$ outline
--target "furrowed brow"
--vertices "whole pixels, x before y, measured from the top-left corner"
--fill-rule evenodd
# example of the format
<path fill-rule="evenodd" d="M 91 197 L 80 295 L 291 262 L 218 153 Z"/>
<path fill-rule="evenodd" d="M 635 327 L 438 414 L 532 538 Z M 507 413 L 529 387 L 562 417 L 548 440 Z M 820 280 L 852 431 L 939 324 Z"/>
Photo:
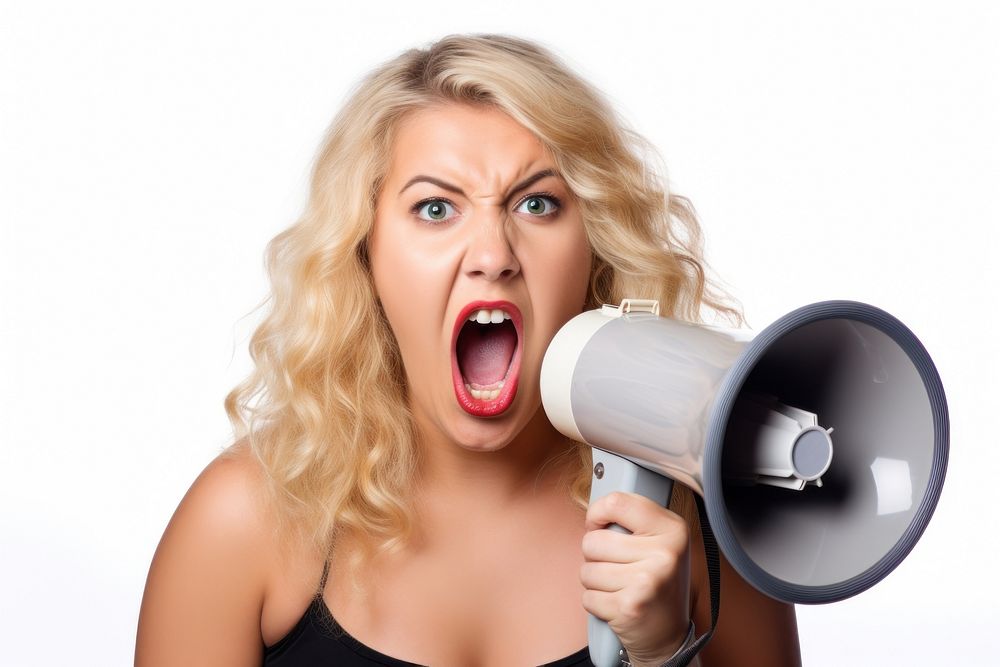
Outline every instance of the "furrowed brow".
<path fill-rule="evenodd" d="M 425 175 L 417 175 L 406 183 L 399 193 L 401 195 L 406 189 L 415 184 L 421 182 L 425 182 L 430 183 L 445 190 L 464 196 L 466 196 L 464 192 L 458 187 L 431 176 Z M 545 169 L 534 174 L 528 177 L 514 186 L 507 194 L 507 198 L 520 191 L 529 187 L 539 180 L 551 176 L 558 176 L 557 172 L 551 169 Z"/>

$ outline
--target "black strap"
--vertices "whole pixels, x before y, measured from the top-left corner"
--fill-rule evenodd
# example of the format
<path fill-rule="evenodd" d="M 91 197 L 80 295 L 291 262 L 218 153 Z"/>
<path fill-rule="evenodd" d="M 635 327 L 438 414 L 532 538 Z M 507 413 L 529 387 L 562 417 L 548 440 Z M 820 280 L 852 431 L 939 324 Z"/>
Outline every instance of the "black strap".
<path fill-rule="evenodd" d="M 325 561 L 320 581 L 315 593 L 315 598 L 321 598 L 323 597 L 329 570 L 330 563 L 330 559 L 328 556 Z"/>
<path fill-rule="evenodd" d="M 710 588 L 711 610 L 711 626 L 705 633 L 692 643 L 686 646 L 668 661 L 662 667 L 685 667 L 710 640 L 715 630 L 719 613 L 720 591 L 720 580 L 721 576 L 719 550 L 710 525 L 704 503 L 700 496 L 693 494 L 697 505 L 706 559 Z"/>

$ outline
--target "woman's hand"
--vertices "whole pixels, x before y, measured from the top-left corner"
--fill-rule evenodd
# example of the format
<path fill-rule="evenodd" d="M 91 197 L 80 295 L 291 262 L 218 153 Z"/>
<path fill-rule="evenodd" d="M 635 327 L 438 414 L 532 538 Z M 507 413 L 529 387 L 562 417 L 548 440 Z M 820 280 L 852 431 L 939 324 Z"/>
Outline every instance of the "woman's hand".
<path fill-rule="evenodd" d="M 682 517 L 638 494 L 614 492 L 599 499 L 589 507 L 586 517 L 586 533 L 583 539 L 583 554 L 586 561 L 581 568 L 581 581 L 584 587 L 583 606 L 590 613 L 607 622 L 621 641 L 634 667 L 660 666 L 675 653 L 686 637 L 689 626 L 690 555 L 688 526 Z M 631 534 L 620 533 L 607 528 L 611 524 L 617 524 L 629 530 Z"/>

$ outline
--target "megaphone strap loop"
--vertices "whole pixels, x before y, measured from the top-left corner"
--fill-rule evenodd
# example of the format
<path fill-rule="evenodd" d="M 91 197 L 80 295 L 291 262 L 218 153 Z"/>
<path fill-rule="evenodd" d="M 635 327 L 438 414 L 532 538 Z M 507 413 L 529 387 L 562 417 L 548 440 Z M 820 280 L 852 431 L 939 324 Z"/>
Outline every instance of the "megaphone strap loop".
<path fill-rule="evenodd" d="M 688 631 L 685 640 L 672 657 L 665 662 L 662 667 L 678 667 L 682 665 L 686 665 L 690 659 L 684 662 L 677 662 L 683 652 L 692 645 L 695 635 L 695 626 L 693 621 L 690 621 Z M 623 648 L 622 652 L 624 656 L 619 667 L 632 667 L 632 663 L 628 659 Z"/>
<path fill-rule="evenodd" d="M 719 613 L 720 593 L 720 579 L 721 575 L 719 549 L 711 529 L 703 500 L 700 496 L 695 495 L 706 558 L 709 581 L 711 610 L 711 627 L 696 640 L 692 641 L 694 634 L 694 625 L 692 621 L 688 636 L 681 648 L 671 659 L 664 663 L 663 667 L 685 667 L 710 640 L 715 630 Z"/>

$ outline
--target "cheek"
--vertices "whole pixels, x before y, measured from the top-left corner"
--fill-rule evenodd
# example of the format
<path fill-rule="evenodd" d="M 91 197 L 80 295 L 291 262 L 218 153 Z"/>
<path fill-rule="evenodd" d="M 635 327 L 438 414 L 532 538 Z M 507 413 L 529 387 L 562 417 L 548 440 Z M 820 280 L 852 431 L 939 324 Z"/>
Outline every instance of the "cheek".
<path fill-rule="evenodd" d="M 449 280 L 453 273 L 453 260 L 446 247 L 442 248 L 429 243 L 425 239 L 398 237 L 380 247 L 374 249 L 372 269 L 377 295 L 387 311 L 391 308 L 401 312 L 403 317 L 412 319 L 418 314 L 425 318 L 438 316 L 449 286 Z"/>
<path fill-rule="evenodd" d="M 414 331 L 411 332 L 413 317 L 407 317 L 407 303 L 411 300 L 412 270 L 412 263 L 399 243 L 388 242 L 392 237 L 380 231 L 380 226 L 376 222 L 376 228 L 371 239 L 370 247 L 371 269 L 376 295 L 382 305 L 385 315 L 403 353 L 412 343 Z"/>
<path fill-rule="evenodd" d="M 536 271 L 540 271 L 533 299 L 541 309 L 539 322 L 550 338 L 567 321 L 582 311 L 586 300 L 589 286 L 592 254 L 588 243 L 581 230 L 579 234 L 567 235 L 544 245 L 545 251 L 537 265 Z"/>
<path fill-rule="evenodd" d="M 428 355 L 440 341 L 441 323 L 450 287 L 448 281 L 453 272 L 450 267 L 451 257 L 424 235 L 414 234 L 396 220 L 387 219 L 381 227 L 378 220 L 370 244 L 371 267 L 376 293 L 397 341 L 409 374 L 426 372 L 422 366 L 434 355 Z"/>
<path fill-rule="evenodd" d="M 579 297 L 579 308 L 582 308 L 589 292 L 590 280 L 594 260 L 592 250 L 588 241 L 585 235 L 580 236 L 571 265 L 576 269 L 573 274 L 573 284 L 578 291 L 576 293 Z M 581 311 L 576 311 L 572 314 L 577 314 Z"/>
<path fill-rule="evenodd" d="M 552 277 L 554 284 L 558 285 L 565 306 L 561 311 L 568 313 L 571 317 L 581 312 L 588 291 L 592 259 L 592 253 L 584 232 L 580 228 L 578 232 L 568 237 L 560 247 L 558 256 L 552 259 L 553 268 L 557 270 Z"/>

